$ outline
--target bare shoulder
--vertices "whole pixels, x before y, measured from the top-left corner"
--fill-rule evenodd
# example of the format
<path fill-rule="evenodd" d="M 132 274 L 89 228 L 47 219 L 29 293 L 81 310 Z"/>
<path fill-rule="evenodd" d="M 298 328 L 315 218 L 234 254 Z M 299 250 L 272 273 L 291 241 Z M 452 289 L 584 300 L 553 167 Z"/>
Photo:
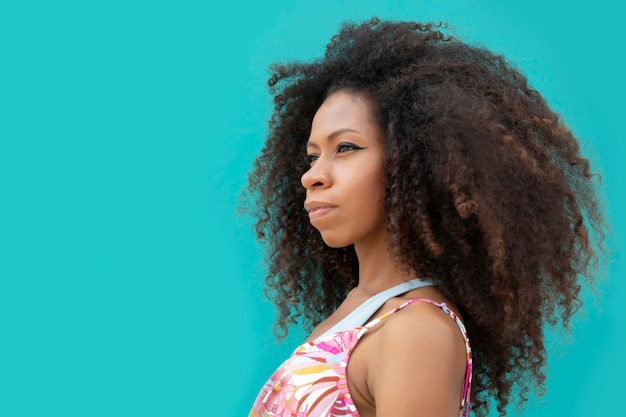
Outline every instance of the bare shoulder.
<path fill-rule="evenodd" d="M 377 412 L 382 411 L 381 415 L 408 416 L 417 409 L 426 411 L 424 415 L 458 415 L 462 388 L 466 367 L 465 342 L 458 326 L 453 318 L 439 307 L 426 302 L 417 301 L 393 314 L 385 320 L 372 341 L 372 349 L 368 369 L 369 378 L 368 383 L 369 389 L 375 400 Z"/>
<path fill-rule="evenodd" d="M 457 323 L 450 315 L 441 308 L 428 302 L 416 301 L 393 314 L 386 319 L 377 336 L 376 348 L 381 350 L 379 357 L 386 358 L 393 357 L 394 353 L 419 356 L 427 356 L 429 361 L 442 363 L 442 365 L 456 364 L 457 369 L 464 370 L 465 364 L 465 341 Z"/>
<path fill-rule="evenodd" d="M 429 344 L 434 342 L 446 345 L 459 345 L 463 351 L 464 341 L 462 334 L 454 318 L 440 307 L 429 302 L 418 300 L 391 315 L 384 323 L 381 329 L 381 336 L 383 340 L 388 339 L 391 341 L 398 342 L 398 338 L 420 343 Z"/>

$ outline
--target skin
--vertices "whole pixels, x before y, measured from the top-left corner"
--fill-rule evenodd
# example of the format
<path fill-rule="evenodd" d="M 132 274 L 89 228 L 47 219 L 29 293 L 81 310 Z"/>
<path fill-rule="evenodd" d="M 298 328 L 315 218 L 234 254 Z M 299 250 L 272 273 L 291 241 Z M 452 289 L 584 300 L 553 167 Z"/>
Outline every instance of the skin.
<path fill-rule="evenodd" d="M 307 196 L 305 204 L 312 225 L 318 229 L 325 243 L 332 247 L 342 247 L 353 244 L 359 260 L 359 282 L 333 314 L 317 326 L 308 340 L 314 340 L 374 294 L 416 277 L 415 271 L 393 260 L 388 249 L 385 214 L 381 203 L 385 192 L 384 174 L 382 166 L 384 151 L 384 134 L 373 117 L 371 104 L 364 95 L 340 89 L 327 98 L 314 117 L 307 147 L 311 168 L 301 177 Z M 368 332 L 353 351 L 347 370 L 349 390 L 361 417 L 458 416 L 465 369 L 465 347 L 463 339 L 455 322 L 438 308 L 427 303 L 417 302 L 392 315 Z M 388 300 L 373 317 L 386 312 L 413 298 L 428 298 L 437 302 L 444 302 L 458 315 L 456 307 L 433 287 L 424 287 Z"/>

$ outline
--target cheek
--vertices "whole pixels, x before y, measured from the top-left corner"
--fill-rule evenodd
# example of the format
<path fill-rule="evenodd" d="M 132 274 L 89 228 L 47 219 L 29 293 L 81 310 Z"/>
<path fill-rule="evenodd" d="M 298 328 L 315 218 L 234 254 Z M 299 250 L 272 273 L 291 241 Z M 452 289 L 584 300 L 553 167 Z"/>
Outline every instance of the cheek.
<path fill-rule="evenodd" d="M 350 195 L 349 200 L 352 207 L 352 211 L 360 218 L 368 223 L 378 222 L 385 217 L 384 212 L 383 202 L 385 194 L 385 187 L 380 178 L 379 171 L 368 173 L 355 179 L 353 183 L 355 192 Z"/>
<path fill-rule="evenodd" d="M 379 170 L 373 170 L 368 172 L 364 172 L 359 175 L 355 175 L 351 180 L 352 188 L 354 192 L 353 197 L 360 200 L 371 202 L 381 202 L 385 194 L 385 185 L 381 177 L 381 174 Z"/>

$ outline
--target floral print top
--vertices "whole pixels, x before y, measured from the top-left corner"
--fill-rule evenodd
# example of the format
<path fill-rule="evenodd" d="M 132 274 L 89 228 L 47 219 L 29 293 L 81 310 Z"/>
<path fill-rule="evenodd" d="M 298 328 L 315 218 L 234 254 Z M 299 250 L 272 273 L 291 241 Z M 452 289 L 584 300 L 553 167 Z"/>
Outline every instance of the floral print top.
<path fill-rule="evenodd" d="M 472 369 L 472 360 L 470 344 L 465 327 L 458 317 L 445 304 L 426 299 L 420 298 L 410 300 L 391 311 L 382 315 L 362 326 L 328 335 L 300 345 L 292 354 L 272 375 L 263 387 L 254 404 L 248 417 L 358 417 L 359 415 L 348 390 L 346 370 L 350 355 L 361 337 L 371 328 L 391 315 L 416 301 L 428 302 L 440 308 L 456 322 L 465 341 L 466 349 L 466 371 L 462 397 L 460 401 L 460 416 L 468 417 Z"/>

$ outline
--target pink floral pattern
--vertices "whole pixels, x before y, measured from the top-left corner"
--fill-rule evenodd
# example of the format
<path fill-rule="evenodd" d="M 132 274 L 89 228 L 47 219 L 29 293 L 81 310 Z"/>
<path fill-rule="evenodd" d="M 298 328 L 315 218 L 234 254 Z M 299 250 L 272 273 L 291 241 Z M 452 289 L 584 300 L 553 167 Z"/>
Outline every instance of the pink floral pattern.
<path fill-rule="evenodd" d="M 466 330 L 459 318 L 444 304 L 440 304 L 428 299 L 412 299 L 393 310 L 376 318 L 363 326 L 329 335 L 300 345 L 292 354 L 272 375 L 264 385 L 252 407 L 249 417 L 360 417 L 348 390 L 346 370 L 350 354 L 364 333 L 371 328 L 394 313 L 416 301 L 428 302 L 440 308 L 454 319 L 459 327 L 465 340 L 467 353 L 466 360 L 467 365 L 463 396 L 460 406 L 460 416 L 468 416 L 471 381 L 472 365 L 471 350 Z"/>

